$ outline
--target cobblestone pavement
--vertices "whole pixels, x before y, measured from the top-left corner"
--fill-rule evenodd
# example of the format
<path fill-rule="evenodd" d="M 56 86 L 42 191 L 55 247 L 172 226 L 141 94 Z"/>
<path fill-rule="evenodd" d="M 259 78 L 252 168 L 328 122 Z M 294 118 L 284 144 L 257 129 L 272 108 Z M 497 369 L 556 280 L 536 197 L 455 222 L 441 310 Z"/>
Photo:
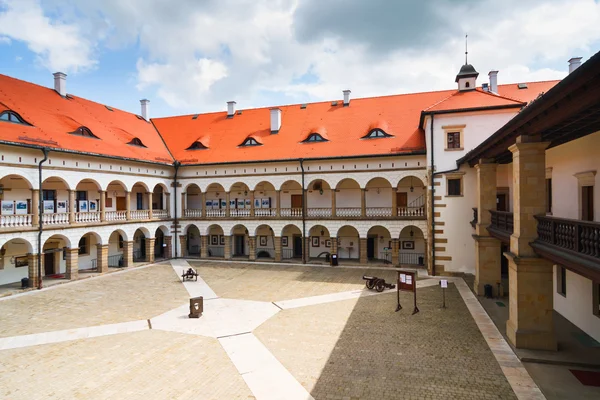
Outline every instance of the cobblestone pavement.
<path fill-rule="evenodd" d="M 92 278 L 72 284 L 61 285 L 46 291 L 29 293 L 25 295 L 0 301 L 0 337 L 20 335 L 130 321 L 150 318 L 182 305 L 187 301 L 189 297 L 179 278 L 169 264 L 158 264 L 149 267 L 132 270 L 122 273 L 112 274 L 99 278 Z"/>
<path fill-rule="evenodd" d="M 275 266 L 251 263 L 213 264 L 189 261 L 196 268 L 202 277 L 218 296 L 229 298 L 272 302 L 353 290 L 364 288 L 363 275 L 374 275 L 384 279 L 388 282 L 394 282 L 397 275 L 395 271 L 389 270 L 329 268 L 325 267 Z"/>
<path fill-rule="evenodd" d="M 455 287 L 451 284 L 446 293 L 448 309 L 441 309 L 441 293 L 438 287 L 420 288 L 418 295 L 419 313 L 412 315 L 412 294 L 403 292 L 401 299 L 404 309 L 395 314 L 396 297 L 393 293 L 282 311 L 258 328 L 254 333 L 310 393 L 317 399 L 514 399 L 515 395 Z"/>
<path fill-rule="evenodd" d="M 126 399 L 254 399 L 247 386 L 216 339 L 154 330 L 140 332 L 4 351 L 0 351 L 0 398 L 13 400 L 26 399 L 83 399 L 87 400 Z"/>

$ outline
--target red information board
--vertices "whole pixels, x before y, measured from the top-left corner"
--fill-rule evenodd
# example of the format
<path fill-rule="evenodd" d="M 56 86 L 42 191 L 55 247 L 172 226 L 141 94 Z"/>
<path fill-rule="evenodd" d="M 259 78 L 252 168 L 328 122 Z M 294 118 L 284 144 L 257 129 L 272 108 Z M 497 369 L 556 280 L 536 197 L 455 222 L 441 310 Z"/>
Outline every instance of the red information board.
<path fill-rule="evenodd" d="M 419 312 L 416 302 L 416 278 L 417 276 L 416 271 L 397 271 L 397 306 L 396 311 L 401 311 L 402 307 L 400 303 L 400 290 L 414 292 L 414 306 L 413 315 Z"/>

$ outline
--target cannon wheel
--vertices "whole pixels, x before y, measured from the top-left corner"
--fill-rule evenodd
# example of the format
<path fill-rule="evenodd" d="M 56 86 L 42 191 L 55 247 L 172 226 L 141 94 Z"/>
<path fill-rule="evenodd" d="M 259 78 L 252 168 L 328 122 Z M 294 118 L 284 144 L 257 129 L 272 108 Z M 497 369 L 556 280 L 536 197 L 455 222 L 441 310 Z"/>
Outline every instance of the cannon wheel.
<path fill-rule="evenodd" d="M 366 287 L 369 289 L 373 289 L 375 286 L 374 280 L 370 279 L 366 281 Z"/>
<path fill-rule="evenodd" d="M 379 280 L 376 285 L 376 291 L 379 292 L 383 292 L 385 288 L 385 285 L 384 280 Z"/>

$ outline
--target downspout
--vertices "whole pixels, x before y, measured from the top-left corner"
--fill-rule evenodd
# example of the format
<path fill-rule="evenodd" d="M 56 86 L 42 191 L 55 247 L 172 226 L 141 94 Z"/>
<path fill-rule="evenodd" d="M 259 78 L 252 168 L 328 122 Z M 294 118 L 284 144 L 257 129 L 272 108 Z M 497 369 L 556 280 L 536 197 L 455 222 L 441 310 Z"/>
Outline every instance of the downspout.
<path fill-rule="evenodd" d="M 435 195 L 434 182 L 435 169 L 434 165 L 434 115 L 432 112 L 431 116 L 430 137 L 431 159 L 431 169 L 430 180 L 431 194 L 430 198 L 431 208 L 431 222 L 432 226 L 431 237 L 432 258 L 431 260 L 432 270 L 432 275 L 435 276 L 436 274 L 435 261 L 435 206 L 434 199 Z"/>
<path fill-rule="evenodd" d="M 174 178 L 174 240 L 174 252 L 175 258 L 178 258 L 178 216 L 177 199 L 178 201 L 177 192 L 177 182 L 178 170 L 181 164 L 177 160 L 173 164 L 175 169 Z M 183 257 L 183 251 L 182 254 Z"/>
<path fill-rule="evenodd" d="M 306 255 L 307 249 L 305 233 L 306 227 L 306 202 L 305 179 L 305 173 L 303 165 L 303 159 L 299 159 L 301 171 L 302 175 L 301 174 L 302 184 L 302 227 L 303 225 L 302 233 L 302 237 L 303 259 L 303 264 L 306 264 Z"/>
<path fill-rule="evenodd" d="M 39 186 L 38 195 L 39 196 L 38 203 L 38 215 L 39 219 L 38 244 L 37 258 L 38 280 L 38 289 L 42 289 L 42 278 L 41 261 L 42 245 L 41 240 L 43 229 L 43 201 L 42 178 L 42 164 L 47 161 L 48 157 L 48 150 L 49 149 L 45 148 L 40 149 L 43 151 L 44 157 L 38 164 L 38 171 L 39 175 L 38 180 L 38 188 Z"/>

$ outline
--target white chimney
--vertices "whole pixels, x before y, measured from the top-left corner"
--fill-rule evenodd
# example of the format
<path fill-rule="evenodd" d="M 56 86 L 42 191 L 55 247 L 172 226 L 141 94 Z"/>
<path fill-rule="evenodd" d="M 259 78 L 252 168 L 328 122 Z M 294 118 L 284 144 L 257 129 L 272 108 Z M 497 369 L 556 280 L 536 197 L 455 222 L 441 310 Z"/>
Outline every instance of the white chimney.
<path fill-rule="evenodd" d="M 57 72 L 53 74 L 54 78 L 54 90 L 62 96 L 65 97 L 67 93 L 66 92 L 66 74 L 61 72 Z"/>
<path fill-rule="evenodd" d="M 236 102 L 234 101 L 228 101 L 227 104 L 227 117 L 232 119 L 235 113 L 235 106 Z"/>
<path fill-rule="evenodd" d="M 349 106 L 350 100 L 350 96 L 351 90 L 343 90 L 343 97 L 344 95 L 343 105 L 344 107 Z"/>
<path fill-rule="evenodd" d="M 497 78 L 498 71 L 491 71 L 488 73 L 489 79 L 489 91 L 493 93 L 498 93 L 498 89 Z"/>
<path fill-rule="evenodd" d="M 141 107 L 141 115 L 144 119 L 148 121 L 149 119 L 149 103 L 150 101 L 146 99 L 142 99 L 141 101 L 140 99 Z"/>
<path fill-rule="evenodd" d="M 582 57 L 573 57 L 568 61 L 569 63 L 569 74 L 576 70 L 581 64 Z"/>
<path fill-rule="evenodd" d="M 280 130 L 282 121 L 281 118 L 281 110 L 278 108 L 271 108 L 270 111 L 270 120 L 271 134 L 276 134 Z"/>

